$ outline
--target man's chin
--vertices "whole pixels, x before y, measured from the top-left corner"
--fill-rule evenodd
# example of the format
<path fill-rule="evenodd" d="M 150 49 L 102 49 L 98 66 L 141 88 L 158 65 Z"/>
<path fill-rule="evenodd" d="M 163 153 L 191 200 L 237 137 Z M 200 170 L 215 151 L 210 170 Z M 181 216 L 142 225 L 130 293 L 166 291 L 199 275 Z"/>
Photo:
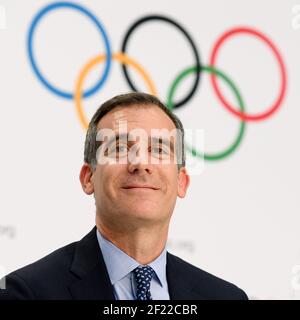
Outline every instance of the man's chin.
<path fill-rule="evenodd" d="M 150 206 L 145 208 L 145 206 L 140 206 L 142 207 L 136 206 L 132 206 L 128 208 L 127 207 L 126 212 L 123 212 L 122 216 L 132 223 L 134 221 L 142 221 L 146 222 L 147 221 L 151 222 L 157 221 L 161 219 L 161 213 L 158 212 L 156 208 Z"/>

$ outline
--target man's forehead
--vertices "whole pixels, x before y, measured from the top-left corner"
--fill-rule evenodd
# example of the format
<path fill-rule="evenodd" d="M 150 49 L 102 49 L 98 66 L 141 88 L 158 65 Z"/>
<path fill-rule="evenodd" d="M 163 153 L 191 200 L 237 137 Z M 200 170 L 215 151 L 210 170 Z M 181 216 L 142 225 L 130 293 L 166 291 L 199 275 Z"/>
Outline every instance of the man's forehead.
<path fill-rule="evenodd" d="M 170 130 L 175 129 L 175 125 L 170 117 L 162 110 L 158 106 L 154 105 L 134 105 L 130 106 L 120 106 L 116 107 L 105 115 L 98 123 L 97 128 L 102 129 L 106 128 L 111 129 L 115 131 L 120 131 L 127 132 L 133 129 L 140 128 L 150 132 L 151 129 L 165 129 Z"/>

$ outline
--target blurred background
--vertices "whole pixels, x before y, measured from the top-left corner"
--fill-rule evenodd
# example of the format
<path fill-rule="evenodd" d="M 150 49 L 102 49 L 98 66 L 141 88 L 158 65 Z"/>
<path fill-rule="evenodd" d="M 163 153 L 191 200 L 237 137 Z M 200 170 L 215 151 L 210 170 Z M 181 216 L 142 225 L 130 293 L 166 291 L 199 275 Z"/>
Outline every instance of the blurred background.
<path fill-rule="evenodd" d="M 34 261 L 64 245 L 82 238 L 94 225 L 95 210 L 93 197 L 83 193 L 78 178 L 83 159 L 85 124 L 81 114 L 88 121 L 101 103 L 114 95 L 133 90 L 122 69 L 120 59 L 114 56 L 123 50 L 131 62 L 127 67 L 128 76 L 137 91 L 155 92 L 165 102 L 169 101 L 171 87 L 177 77 L 188 68 L 203 66 L 199 74 L 192 72 L 181 80 L 173 93 L 174 112 L 180 117 L 186 129 L 204 131 L 204 142 L 197 146 L 198 155 L 187 154 L 189 165 L 201 164 L 202 172 L 191 172 L 191 184 L 186 198 L 178 200 L 170 229 L 168 245 L 169 251 L 205 270 L 229 281 L 244 289 L 251 299 L 300 299 L 300 125 L 300 1 L 279 0 L 247 1 L 232 0 L 188 1 L 152 0 L 102 1 L 92 0 L 60 2 L 39 0 L 0 0 L 0 143 L 1 147 L 0 176 L 0 273 L 5 274 Z M 87 72 L 82 86 L 85 96 L 77 99 L 77 105 L 74 98 L 79 79 L 86 64 L 99 55 L 109 56 Z M 212 84 L 211 72 L 220 72 L 216 80 L 217 88 Z M 245 112 L 241 114 L 237 94 L 244 103 Z M 236 91 L 225 81 L 224 76 L 234 83 Z M 141 69 L 148 75 L 142 76 Z M 211 58 L 215 49 L 215 59 Z"/>

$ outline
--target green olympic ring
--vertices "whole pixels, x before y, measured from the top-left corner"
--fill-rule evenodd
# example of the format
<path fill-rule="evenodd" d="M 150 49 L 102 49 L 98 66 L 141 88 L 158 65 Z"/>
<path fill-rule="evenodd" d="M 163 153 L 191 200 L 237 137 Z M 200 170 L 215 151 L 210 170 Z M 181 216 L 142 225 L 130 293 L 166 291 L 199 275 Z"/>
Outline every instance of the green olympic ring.
<path fill-rule="evenodd" d="M 187 76 L 192 73 L 203 71 L 214 74 L 223 79 L 233 92 L 237 99 L 239 106 L 241 112 L 245 112 L 245 106 L 240 93 L 235 84 L 222 72 L 214 67 L 210 66 L 202 66 L 200 69 L 196 67 L 190 67 L 181 72 L 175 79 L 170 87 L 168 94 L 167 103 L 167 107 L 171 110 L 173 110 L 173 98 L 177 87 L 181 80 L 182 80 Z M 240 120 L 240 126 L 239 131 L 237 137 L 233 143 L 227 148 L 223 151 L 213 154 L 204 153 L 200 152 L 186 144 L 186 149 L 194 156 L 196 156 L 205 160 L 215 161 L 216 160 L 220 160 L 228 156 L 236 150 L 240 144 L 245 133 L 245 129 L 246 125 L 245 121 Z"/>

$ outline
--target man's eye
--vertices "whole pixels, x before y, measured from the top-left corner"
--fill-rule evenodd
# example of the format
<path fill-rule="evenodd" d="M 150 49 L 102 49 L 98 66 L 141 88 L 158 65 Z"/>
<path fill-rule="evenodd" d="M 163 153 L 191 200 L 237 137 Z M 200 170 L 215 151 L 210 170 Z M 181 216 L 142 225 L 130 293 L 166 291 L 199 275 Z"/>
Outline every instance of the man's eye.
<path fill-rule="evenodd" d="M 112 146 L 108 148 L 108 151 L 107 149 L 109 155 L 116 154 L 127 154 L 128 149 L 127 146 L 128 145 L 114 145 L 116 146 Z"/>
<path fill-rule="evenodd" d="M 116 146 L 115 150 L 118 152 L 122 152 L 127 151 L 127 146 L 123 145 L 120 145 Z"/>
<path fill-rule="evenodd" d="M 161 146 L 154 146 L 154 148 L 153 146 L 151 150 L 152 152 L 153 153 L 159 155 L 168 155 L 169 153 L 167 149 L 168 148 L 164 148 Z"/>

